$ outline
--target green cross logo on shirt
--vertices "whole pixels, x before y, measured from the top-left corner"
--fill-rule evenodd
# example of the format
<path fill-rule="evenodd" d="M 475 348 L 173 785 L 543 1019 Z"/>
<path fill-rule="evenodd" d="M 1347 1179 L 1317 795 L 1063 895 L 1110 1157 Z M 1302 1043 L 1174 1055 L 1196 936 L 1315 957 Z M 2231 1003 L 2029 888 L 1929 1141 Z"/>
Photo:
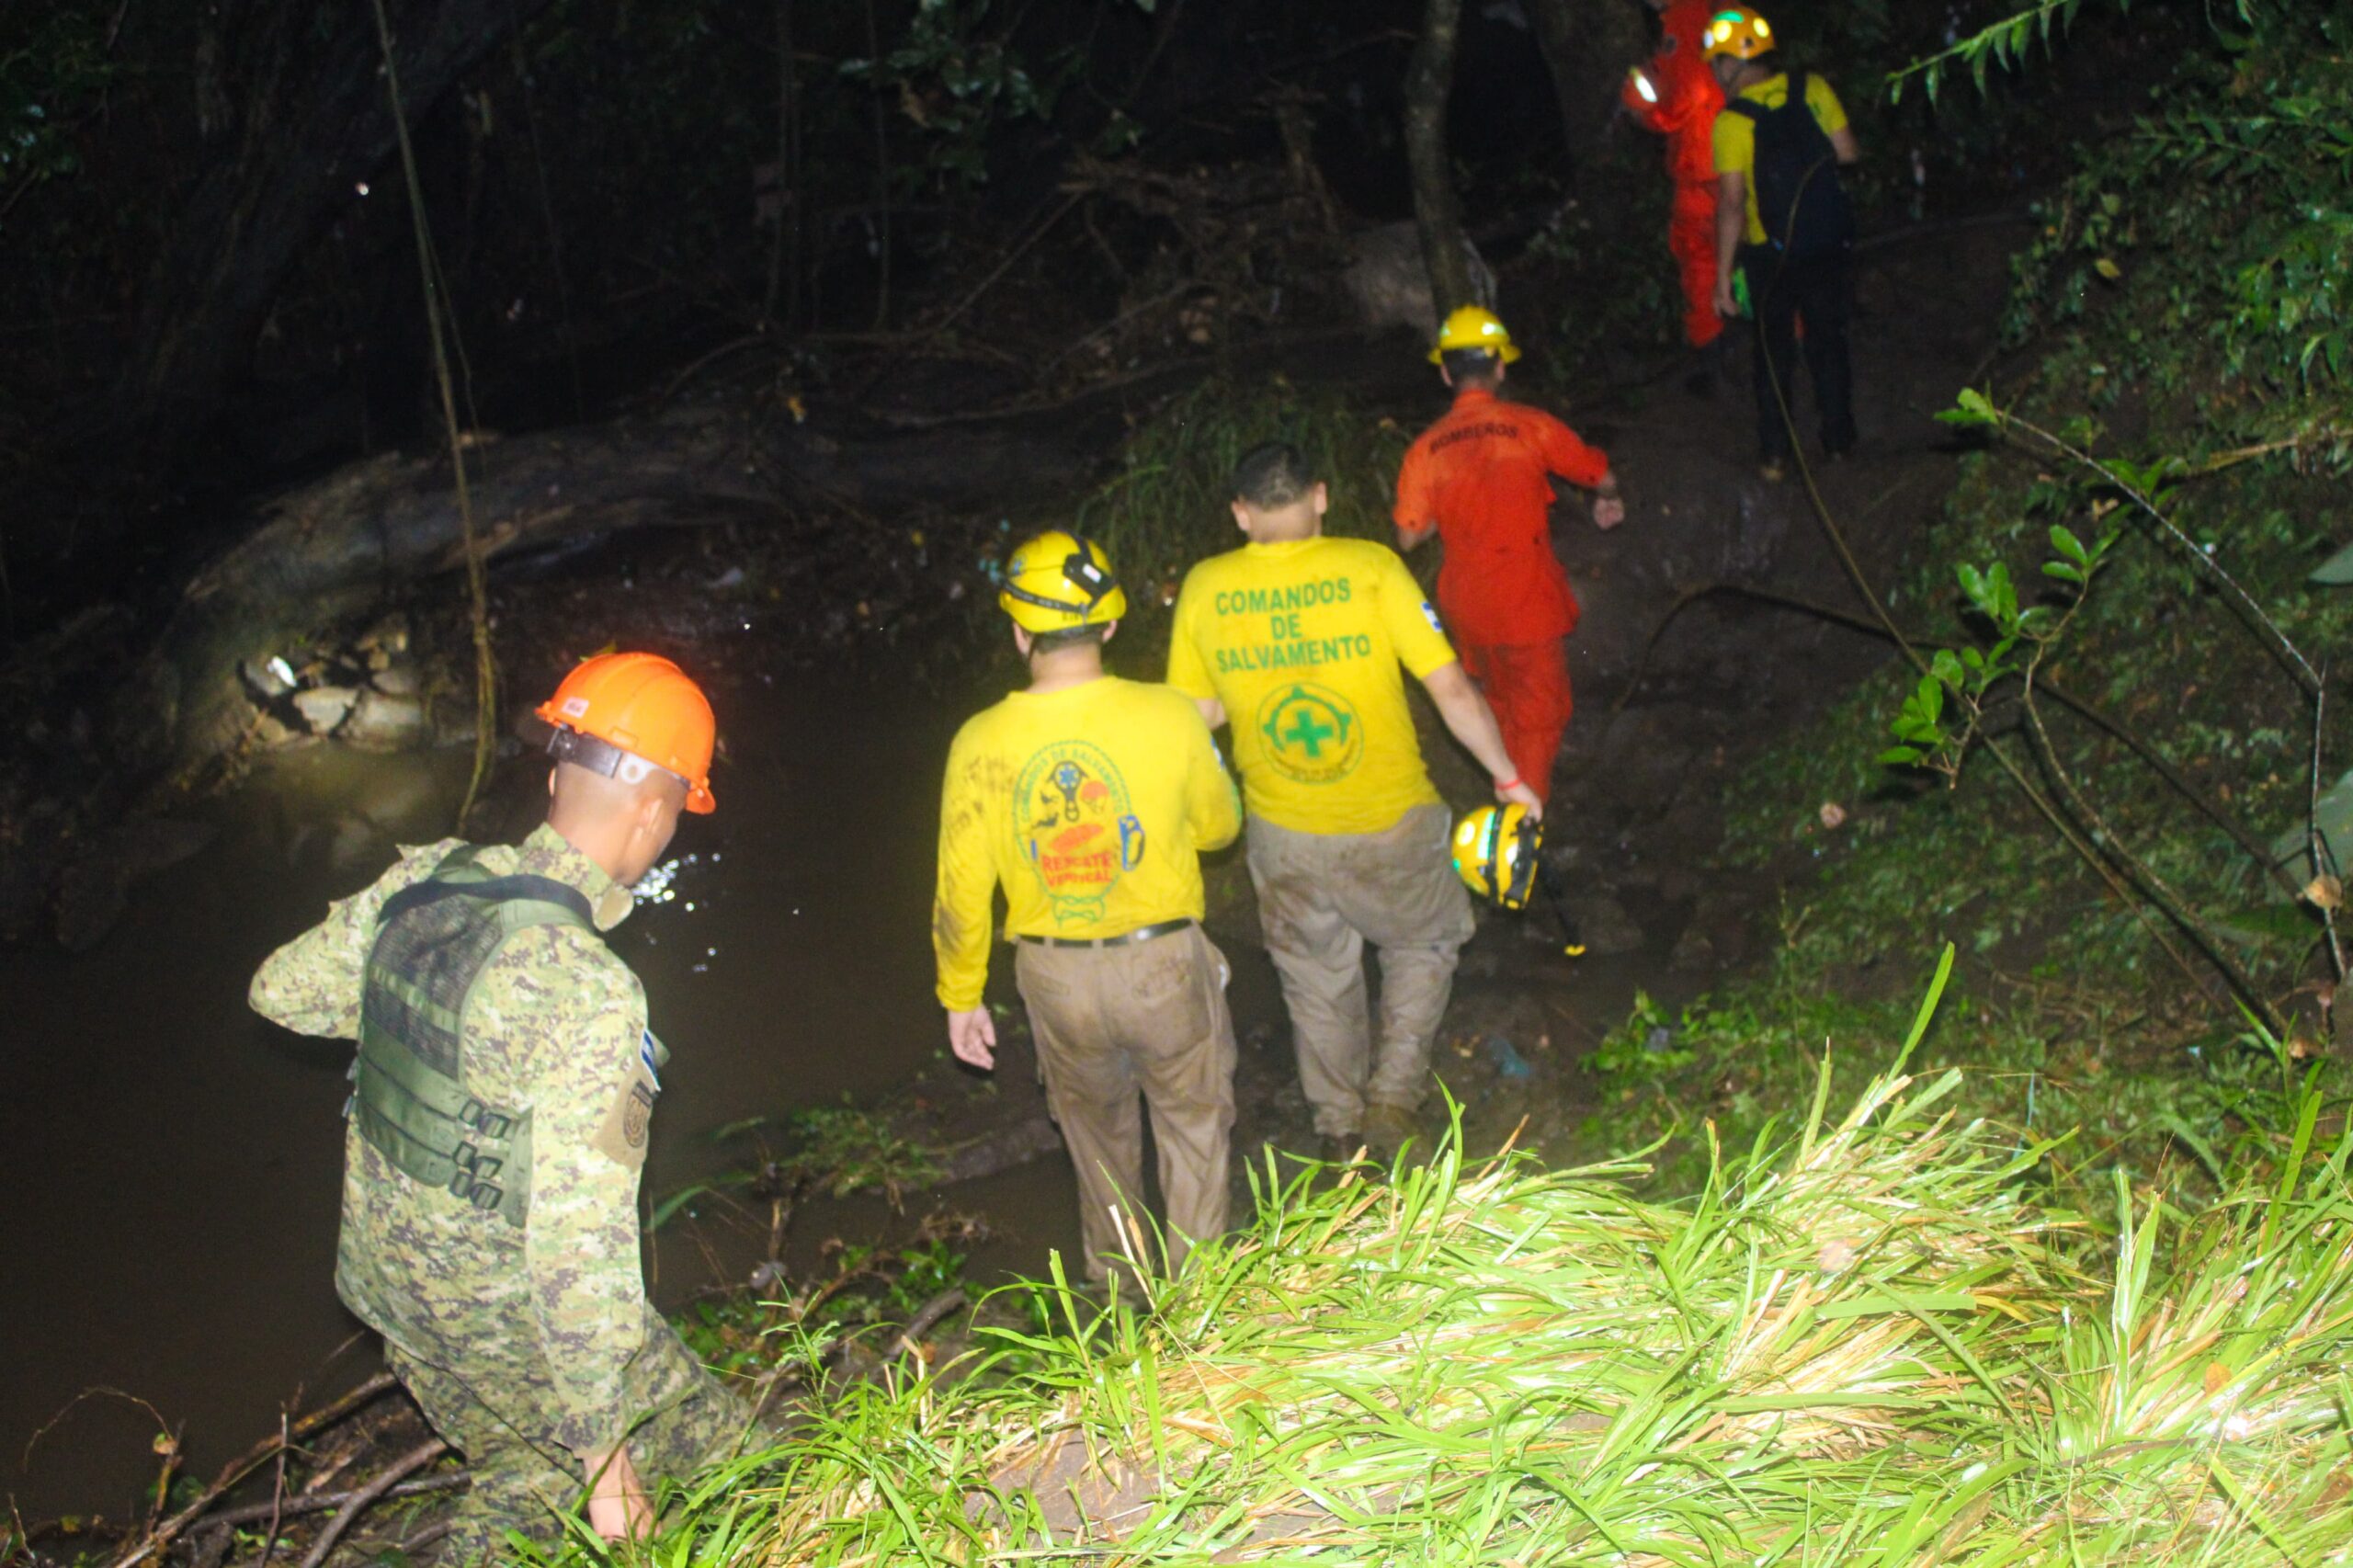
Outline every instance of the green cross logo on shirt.
<path fill-rule="evenodd" d="M 1359 719 L 1347 700 L 1331 688 L 1299 681 L 1277 689 L 1261 707 L 1258 729 L 1267 744 L 1269 760 L 1284 774 L 1302 782 L 1330 782 L 1351 773 L 1361 757 L 1363 747 Z"/>

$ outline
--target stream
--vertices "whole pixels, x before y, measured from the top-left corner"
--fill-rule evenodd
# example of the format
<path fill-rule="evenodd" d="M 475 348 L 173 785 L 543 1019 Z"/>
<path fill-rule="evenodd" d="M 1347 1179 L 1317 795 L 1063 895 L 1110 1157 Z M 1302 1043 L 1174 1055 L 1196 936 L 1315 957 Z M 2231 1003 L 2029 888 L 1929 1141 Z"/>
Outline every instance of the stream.
<path fill-rule="evenodd" d="M 203 1473 L 275 1426 L 280 1403 L 305 1387 L 310 1403 L 372 1370 L 377 1354 L 332 1291 L 347 1045 L 286 1034 L 248 1011 L 244 992 L 263 956 L 381 871 L 397 843 L 429 841 L 448 832 L 471 760 L 465 749 L 383 756 L 324 745 L 278 755 L 207 813 L 219 834 L 207 849 L 139 884 L 126 917 L 97 949 L 75 957 L 51 945 L 0 953 L 11 1090 L 0 1103 L 0 1178 L 15 1195 L 0 1284 L 0 1341 L 12 1348 L 0 1392 L 0 1487 L 28 1517 L 76 1509 L 126 1510 L 152 1471 L 155 1413 L 184 1434 L 190 1468 Z M 942 1050 L 927 936 L 938 767 L 959 714 L 946 703 L 780 681 L 725 694 L 729 759 L 715 779 L 721 811 L 681 827 L 664 897 L 644 901 L 611 940 L 646 983 L 654 1025 L 676 1052 L 644 1184 L 655 1198 L 714 1173 L 726 1158 L 708 1134 L 742 1118 L 885 1095 Z M 1066 1172 L 1044 1159 L 974 1185 L 1024 1225 L 980 1263 L 1031 1269 L 1077 1225 Z M 710 1264 L 683 1226 L 663 1232 L 654 1268 L 665 1306 L 711 1281 Z"/>

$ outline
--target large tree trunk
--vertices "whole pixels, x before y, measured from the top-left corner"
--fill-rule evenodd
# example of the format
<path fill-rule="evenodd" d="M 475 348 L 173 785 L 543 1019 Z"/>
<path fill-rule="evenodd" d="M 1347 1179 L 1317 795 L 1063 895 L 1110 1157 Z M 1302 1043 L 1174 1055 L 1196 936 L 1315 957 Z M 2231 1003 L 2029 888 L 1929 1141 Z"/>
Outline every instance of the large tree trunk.
<path fill-rule="evenodd" d="M 219 64 L 199 68 L 199 119 L 211 152 L 206 174 L 176 201 L 179 212 L 141 302 L 133 346 L 111 399 L 117 423 L 166 463 L 184 454 L 248 366 L 253 347 L 287 274 L 359 182 L 376 176 L 395 143 L 371 0 L 317 6 L 305 0 L 227 0 L 215 21 L 220 47 L 199 51 Z M 419 119 L 482 54 L 550 0 L 389 0 L 406 114 Z"/>
<path fill-rule="evenodd" d="M 1118 409 L 1108 404 L 928 428 L 767 426 L 746 412 L 710 407 L 491 441 L 468 454 L 472 497 L 486 559 L 639 527 L 814 516 L 872 517 L 1003 506 L 1006 496 L 1060 493 L 1081 483 L 1117 431 Z M 445 452 L 418 458 L 390 454 L 356 464 L 270 501 L 241 540 L 198 574 L 149 663 L 143 700 L 162 721 L 149 724 L 175 777 L 187 777 L 235 742 L 252 717 L 239 666 L 295 646 L 336 621 L 367 613 L 423 580 L 463 568 L 465 545 Z"/>
<path fill-rule="evenodd" d="M 1553 85 L 1573 181 L 1592 163 L 1595 146 L 1615 108 L 1619 73 L 1643 57 L 1644 38 L 1636 7 L 1623 3 L 1597 4 L 1595 0 L 1522 0 Z"/>
<path fill-rule="evenodd" d="M 1410 62 L 1405 86 L 1405 139 L 1417 227 L 1438 318 L 1477 300 L 1466 256 L 1458 198 L 1453 186 L 1447 147 L 1446 126 L 1462 0 L 1427 0 L 1422 34 Z"/>

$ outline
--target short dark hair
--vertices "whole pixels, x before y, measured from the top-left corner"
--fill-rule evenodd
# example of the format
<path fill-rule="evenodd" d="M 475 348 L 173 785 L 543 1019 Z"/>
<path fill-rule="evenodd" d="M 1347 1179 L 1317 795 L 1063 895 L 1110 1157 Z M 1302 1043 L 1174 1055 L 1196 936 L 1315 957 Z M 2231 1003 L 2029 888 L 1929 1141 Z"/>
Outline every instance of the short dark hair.
<path fill-rule="evenodd" d="M 1106 623 L 1096 623 L 1058 629 L 1032 633 L 1031 654 L 1050 653 L 1065 648 L 1086 643 L 1102 644 L 1105 636 Z"/>
<path fill-rule="evenodd" d="M 1492 381 L 1499 376 L 1503 362 L 1490 351 L 1475 348 L 1446 349 L 1441 356 L 1441 364 L 1449 379 L 1457 384 L 1466 381 Z"/>
<path fill-rule="evenodd" d="M 1233 498 L 1259 510 L 1271 510 L 1294 505 L 1309 496 L 1318 481 L 1300 449 L 1290 441 L 1277 440 L 1261 443 L 1246 451 L 1236 463 L 1232 481 Z"/>

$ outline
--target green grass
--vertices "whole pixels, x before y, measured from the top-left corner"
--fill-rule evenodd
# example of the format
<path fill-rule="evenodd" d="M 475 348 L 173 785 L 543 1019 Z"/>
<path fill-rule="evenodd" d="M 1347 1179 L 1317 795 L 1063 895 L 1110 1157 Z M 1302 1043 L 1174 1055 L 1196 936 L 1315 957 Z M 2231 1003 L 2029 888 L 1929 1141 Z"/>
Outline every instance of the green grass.
<path fill-rule="evenodd" d="M 1264 1176 L 1256 1221 L 1140 1306 L 1104 1311 L 1054 1283 L 1026 1289 L 1047 1326 L 992 1330 L 978 1365 L 920 1368 L 814 1411 L 795 1440 L 737 1461 L 677 1496 L 646 1562 L 803 1564 L 1264 1561 L 1361 1563 L 2320 1564 L 2353 1549 L 2345 1357 L 2353 1345 L 2347 1133 L 2318 1133 L 2319 1100 L 2300 1099 L 2283 1145 L 2222 1171 L 2215 1200 L 2192 1211 L 2117 1176 L 2093 1184 L 2100 1203 L 2080 1213 L 2052 1202 L 2039 1173 L 2058 1145 L 1957 1111 L 1962 1074 L 1875 1077 L 1840 1117 L 1823 1074 L 1805 1111 L 1745 1147 L 1717 1148 L 1698 1193 L 1675 1203 L 1642 1198 L 1637 1160 L 1553 1171 L 1515 1155 L 1468 1163 L 1457 1142 L 1385 1180 Z"/>

